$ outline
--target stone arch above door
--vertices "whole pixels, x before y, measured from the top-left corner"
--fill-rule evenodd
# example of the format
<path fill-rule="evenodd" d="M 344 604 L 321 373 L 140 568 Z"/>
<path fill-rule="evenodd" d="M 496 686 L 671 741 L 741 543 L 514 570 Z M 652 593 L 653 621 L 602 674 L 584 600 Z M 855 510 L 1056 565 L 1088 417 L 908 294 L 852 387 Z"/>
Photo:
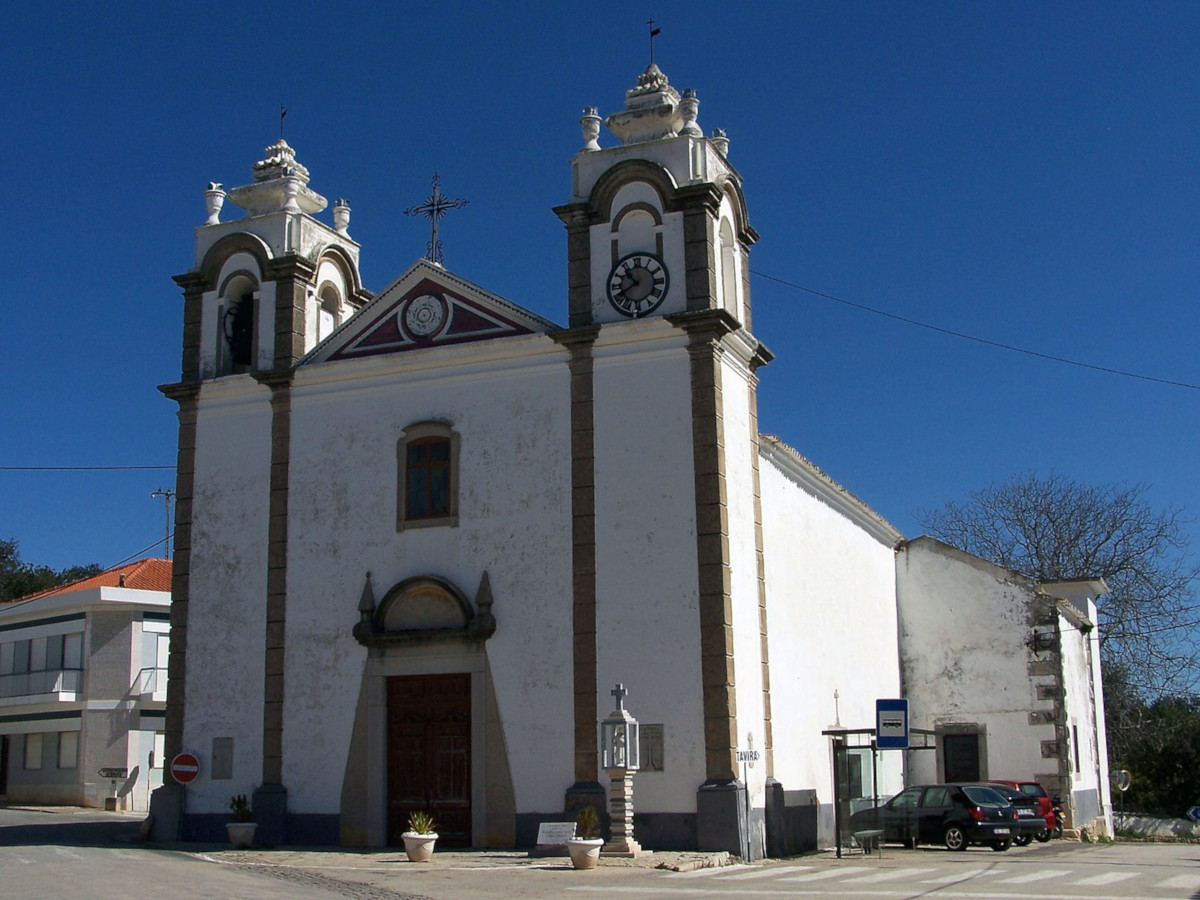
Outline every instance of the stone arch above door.
<path fill-rule="evenodd" d="M 367 577 L 359 607 L 360 620 L 353 628 L 354 637 L 362 644 L 369 647 L 436 641 L 457 637 L 471 642 L 488 640 L 496 630 L 496 622 L 491 610 L 493 604 L 488 574 L 484 572 L 473 604 L 453 582 L 438 576 L 426 575 L 410 577 L 393 586 L 376 606 L 370 572 Z"/>

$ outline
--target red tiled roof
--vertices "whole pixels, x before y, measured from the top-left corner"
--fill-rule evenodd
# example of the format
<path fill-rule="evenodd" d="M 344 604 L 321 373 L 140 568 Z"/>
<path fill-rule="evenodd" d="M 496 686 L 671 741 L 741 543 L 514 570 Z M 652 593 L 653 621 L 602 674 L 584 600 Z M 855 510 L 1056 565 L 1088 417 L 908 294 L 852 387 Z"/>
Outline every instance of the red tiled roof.
<path fill-rule="evenodd" d="M 81 580 L 25 596 L 17 599 L 28 600 L 52 595 L 65 594 L 100 587 L 122 587 L 134 589 L 169 592 L 171 588 L 172 572 L 172 561 L 161 558 L 149 558 L 116 567 Z"/>

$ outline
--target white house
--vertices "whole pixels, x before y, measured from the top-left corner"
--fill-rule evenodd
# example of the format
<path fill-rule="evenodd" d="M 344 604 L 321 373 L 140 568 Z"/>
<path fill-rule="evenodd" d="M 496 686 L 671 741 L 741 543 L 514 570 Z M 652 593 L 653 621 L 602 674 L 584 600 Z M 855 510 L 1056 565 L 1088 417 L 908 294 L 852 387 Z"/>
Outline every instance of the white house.
<path fill-rule="evenodd" d="M 936 752 L 909 751 L 910 781 L 1035 780 L 1062 797 L 1069 822 L 1102 834 L 1113 834 L 1095 599 L 1107 590 L 1102 580 L 1037 583 L 929 537 L 905 542 L 898 555 L 897 572 L 903 676 L 913 726 L 936 731 Z"/>
<path fill-rule="evenodd" d="M 63 804 L 138 810 L 148 810 L 151 791 L 162 784 L 171 567 L 167 559 L 144 559 L 59 588 L 0 604 L 0 795 L 12 803 Z"/>
<path fill-rule="evenodd" d="M 753 330 L 747 256 L 756 237 L 725 136 L 699 129 L 695 93 L 679 94 L 652 64 L 607 121 L 588 108 L 564 204 L 568 274 L 564 328 L 445 269 L 435 259 L 418 260 L 376 295 L 362 288 L 346 203 L 335 206 L 332 227 L 314 218 L 327 204 L 282 139 L 254 167 L 254 182 L 227 193 L 213 183 L 190 270 L 175 279 L 184 291 L 182 378 L 162 390 L 179 404 L 180 438 L 166 752 L 193 751 L 202 768 L 185 795 L 172 784 L 155 795 L 157 836 L 217 837 L 231 794 L 253 792 L 259 841 L 395 845 L 411 809 L 432 808 L 445 846 L 531 846 L 541 821 L 561 820 L 582 802 L 603 805 L 610 786 L 599 760 L 598 727 L 620 682 L 642 727 L 642 766 L 636 778 L 637 839 L 647 848 L 702 848 L 775 855 L 833 839 L 831 725 L 873 722 L 875 699 L 902 693 L 894 553 L 902 535 L 788 446 L 759 432 L 756 381 L 773 356 Z M 858 768 L 857 789 L 887 795 L 903 785 L 902 753 Z M 247 215 L 221 222 L 226 196 Z M 600 148 L 602 123 L 619 143 Z"/>

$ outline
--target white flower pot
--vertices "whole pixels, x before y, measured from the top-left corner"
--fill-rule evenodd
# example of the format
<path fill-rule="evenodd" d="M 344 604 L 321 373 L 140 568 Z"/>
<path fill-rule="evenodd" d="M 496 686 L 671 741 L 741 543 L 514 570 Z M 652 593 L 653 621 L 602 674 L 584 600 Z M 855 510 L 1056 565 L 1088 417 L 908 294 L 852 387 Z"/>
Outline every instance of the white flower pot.
<path fill-rule="evenodd" d="M 566 844 L 571 861 L 575 869 L 590 869 L 595 868 L 604 842 L 602 838 L 588 839 L 567 839 Z"/>
<path fill-rule="evenodd" d="M 257 825 L 255 822 L 230 822 L 225 824 L 231 845 L 235 849 L 244 849 L 252 846 Z"/>
<path fill-rule="evenodd" d="M 427 862 L 431 860 L 438 834 L 434 833 L 423 834 L 414 832 L 405 832 L 401 836 L 404 841 L 406 852 L 410 861 L 419 862 Z"/>

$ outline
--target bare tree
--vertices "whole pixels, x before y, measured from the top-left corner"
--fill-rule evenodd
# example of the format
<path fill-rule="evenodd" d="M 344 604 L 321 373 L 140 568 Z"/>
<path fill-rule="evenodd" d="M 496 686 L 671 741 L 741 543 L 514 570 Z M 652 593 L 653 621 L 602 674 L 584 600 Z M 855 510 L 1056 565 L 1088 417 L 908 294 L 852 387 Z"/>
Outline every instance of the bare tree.
<path fill-rule="evenodd" d="M 1179 509 L 1154 510 L 1145 500 L 1146 485 L 1087 486 L 1055 474 L 1043 479 L 1029 473 L 969 494 L 967 501 L 917 513 L 918 522 L 933 536 L 1040 582 L 1103 577 L 1111 591 L 1097 601 L 1104 666 L 1122 674 L 1125 687 L 1144 699 L 1195 692 L 1200 682 L 1200 667 L 1195 652 L 1200 614 L 1196 596 L 1200 567 L 1188 558 L 1187 520 Z"/>

